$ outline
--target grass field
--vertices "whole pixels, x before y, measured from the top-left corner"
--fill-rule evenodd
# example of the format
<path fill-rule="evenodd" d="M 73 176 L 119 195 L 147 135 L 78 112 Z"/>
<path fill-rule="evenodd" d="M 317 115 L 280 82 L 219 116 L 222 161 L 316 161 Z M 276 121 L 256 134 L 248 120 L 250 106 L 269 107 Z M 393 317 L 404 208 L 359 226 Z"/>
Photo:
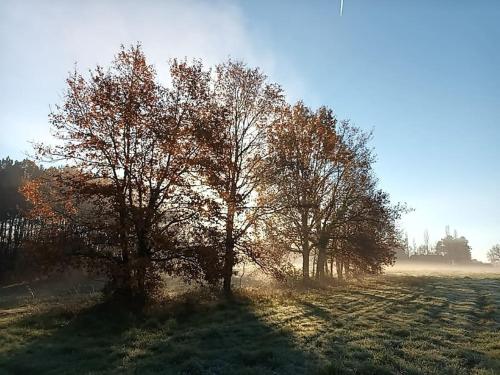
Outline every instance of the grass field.
<path fill-rule="evenodd" d="M 23 285 L 0 289 L 0 373 L 11 374 L 96 374 L 100 373 L 235 374 L 500 374 L 500 276 L 393 276 L 389 275 L 347 285 L 316 289 L 291 290 L 278 288 L 241 290 L 232 302 L 221 300 L 207 292 L 197 291 L 178 296 L 155 306 L 138 316 L 103 304 L 100 295 L 90 290 L 65 290 L 31 293 Z"/>

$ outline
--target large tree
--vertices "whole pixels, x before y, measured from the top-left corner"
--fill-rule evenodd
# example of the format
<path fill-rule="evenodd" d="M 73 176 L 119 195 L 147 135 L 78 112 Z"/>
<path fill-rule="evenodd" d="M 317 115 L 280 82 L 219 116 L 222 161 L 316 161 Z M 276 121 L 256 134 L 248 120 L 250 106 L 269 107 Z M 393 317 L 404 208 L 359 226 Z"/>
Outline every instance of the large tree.
<path fill-rule="evenodd" d="M 402 213 L 406 212 L 406 207 L 402 205 L 393 205 L 390 201 L 388 194 L 377 188 L 372 184 L 369 189 L 362 191 L 357 200 L 351 208 L 352 214 L 337 220 L 338 224 L 335 229 L 330 254 L 333 268 L 333 262 L 335 262 L 338 278 L 342 279 L 345 275 L 349 276 L 353 274 L 374 274 L 382 272 L 383 266 L 392 264 L 395 260 L 395 255 L 397 250 L 404 247 L 404 241 L 396 224 Z"/>
<path fill-rule="evenodd" d="M 266 207 L 260 205 L 256 194 L 264 176 L 262 167 L 266 152 L 266 133 L 283 103 L 282 89 L 276 84 L 268 83 L 267 78 L 258 68 L 253 69 L 240 62 L 230 60 L 216 67 L 212 87 L 212 108 L 217 111 L 214 122 L 217 123 L 217 138 L 210 143 L 212 147 L 207 149 L 203 179 L 210 191 L 208 195 L 213 197 L 213 202 L 218 208 L 216 217 L 223 239 L 224 256 L 223 263 L 223 289 L 228 295 L 231 291 L 231 283 L 234 267 L 244 254 L 250 252 L 252 248 L 250 232 L 256 221 L 266 213 Z"/>
<path fill-rule="evenodd" d="M 71 167 L 62 169 L 51 176 L 51 189 L 42 191 L 48 181 L 35 181 L 25 188 L 26 195 L 40 211 L 49 209 L 56 216 L 71 224 L 71 232 L 80 240 L 75 255 L 94 264 L 106 265 L 114 290 L 143 300 L 150 286 L 156 282 L 159 270 L 172 271 L 189 251 L 191 228 L 203 211 L 199 209 L 203 202 L 193 188 L 198 164 L 198 158 L 204 147 L 200 140 L 210 129 L 212 116 L 207 116 L 208 75 L 198 63 L 190 65 L 173 61 L 170 70 L 172 82 L 170 89 L 158 84 L 154 68 L 147 63 L 139 45 L 119 52 L 109 70 L 98 66 L 87 79 L 76 72 L 67 79 L 68 87 L 62 104 L 50 116 L 54 136 L 58 141 L 54 146 L 38 145 L 38 154 L 44 160 L 61 162 Z"/>
<path fill-rule="evenodd" d="M 323 279 L 327 271 L 327 259 L 329 250 L 335 249 L 335 242 L 350 237 L 349 232 L 345 233 L 342 229 L 352 227 L 360 222 L 366 222 L 369 207 L 366 203 L 371 191 L 374 187 L 375 181 L 371 175 L 371 166 L 373 162 L 373 156 L 367 145 L 371 135 L 343 121 L 335 129 L 339 144 L 337 155 L 333 156 L 329 164 L 330 172 L 326 177 L 326 184 L 320 192 L 322 204 L 317 207 L 315 213 L 317 252 L 316 279 Z M 341 262 L 341 257 L 336 256 L 337 266 Z"/>
<path fill-rule="evenodd" d="M 324 203 L 324 193 L 329 183 L 329 177 L 334 172 L 332 166 L 334 161 L 342 158 L 339 148 L 340 144 L 335 132 L 336 121 L 329 109 L 323 108 L 314 113 L 302 103 L 300 102 L 292 107 L 286 108 L 268 131 L 270 155 L 267 160 L 267 189 L 263 191 L 271 205 L 279 208 L 278 214 L 282 220 L 275 218 L 268 222 L 280 223 L 277 231 L 285 235 L 288 240 L 289 250 L 301 254 L 303 262 L 302 270 L 304 280 L 308 280 L 310 267 L 309 262 L 312 246 L 316 244 L 315 237 L 318 221 L 317 212 Z"/>
<path fill-rule="evenodd" d="M 388 240 L 395 238 L 395 223 L 399 209 L 391 207 L 387 195 L 376 190 L 376 180 L 372 175 L 373 156 L 368 144 L 370 135 L 344 121 L 336 121 L 332 111 L 324 107 L 313 111 L 300 102 L 291 108 L 287 108 L 269 131 L 270 155 L 268 159 L 268 184 L 264 192 L 268 200 L 279 209 L 268 223 L 277 226 L 271 233 L 284 235 L 288 241 L 273 242 L 288 247 L 289 251 L 301 254 L 303 279 L 308 280 L 310 273 L 310 254 L 315 253 L 316 279 L 323 279 L 327 271 L 328 254 L 336 263 L 338 276 L 342 278 L 342 271 L 349 268 L 350 259 L 355 259 L 353 253 L 358 254 L 359 265 L 362 261 L 374 267 L 389 262 L 393 259 L 392 247 L 396 242 Z"/>

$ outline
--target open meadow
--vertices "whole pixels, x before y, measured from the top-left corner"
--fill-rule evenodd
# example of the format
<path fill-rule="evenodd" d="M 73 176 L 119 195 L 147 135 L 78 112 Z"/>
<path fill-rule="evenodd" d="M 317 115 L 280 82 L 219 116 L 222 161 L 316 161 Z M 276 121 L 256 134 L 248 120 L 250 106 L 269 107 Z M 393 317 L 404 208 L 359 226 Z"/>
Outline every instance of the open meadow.
<path fill-rule="evenodd" d="M 500 276 L 492 274 L 414 276 L 398 273 L 322 288 L 244 287 L 238 290 L 233 301 L 228 301 L 202 289 L 196 289 L 183 293 L 171 293 L 169 297 L 138 315 L 103 304 L 101 294 L 92 286 L 84 286 L 21 285 L 0 288 L 0 372 L 4 374 L 96 374 L 101 373 L 230 374 L 500 374 Z"/>

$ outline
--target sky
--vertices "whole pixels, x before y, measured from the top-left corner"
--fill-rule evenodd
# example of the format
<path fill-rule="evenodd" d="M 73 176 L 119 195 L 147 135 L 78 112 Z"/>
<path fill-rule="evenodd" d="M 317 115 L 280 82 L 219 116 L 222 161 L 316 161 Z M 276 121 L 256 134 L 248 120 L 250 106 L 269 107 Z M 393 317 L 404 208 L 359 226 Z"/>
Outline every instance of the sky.
<path fill-rule="evenodd" d="M 344 0 L 344 14 L 340 15 L 340 1 L 221 0 L 147 1 L 25 1 L 1 0 L 0 8 L 0 156 L 21 159 L 31 152 L 29 140 L 51 142 L 48 119 L 51 106 L 61 103 L 67 74 L 75 68 L 84 73 L 97 64 L 107 66 L 120 46 L 141 42 L 148 58 L 157 68 L 161 81 L 167 78 L 168 59 L 175 57 L 200 58 L 209 66 L 231 57 L 245 60 L 249 65 L 261 67 L 271 80 L 282 85 L 290 101 L 303 100 L 312 107 L 326 105 L 333 108 L 338 119 L 347 119 L 374 134 L 372 144 L 377 155 L 376 171 L 382 188 L 389 192 L 394 201 L 405 202 L 415 210 L 401 219 L 401 227 L 408 232 L 409 239 L 422 244 L 426 228 L 432 244 L 443 237 L 446 225 L 469 239 L 473 257 L 484 261 L 489 248 L 500 240 L 500 2 L 483 0 Z"/>

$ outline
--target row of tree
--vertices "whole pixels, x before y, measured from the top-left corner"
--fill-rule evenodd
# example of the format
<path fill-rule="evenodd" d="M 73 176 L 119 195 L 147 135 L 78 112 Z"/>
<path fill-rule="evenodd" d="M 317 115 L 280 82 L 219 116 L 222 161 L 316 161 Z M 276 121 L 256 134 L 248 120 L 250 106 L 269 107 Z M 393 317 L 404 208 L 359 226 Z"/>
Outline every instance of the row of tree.
<path fill-rule="evenodd" d="M 86 78 L 76 72 L 68 78 L 64 102 L 49 116 L 56 141 L 54 146 L 36 145 L 37 154 L 41 161 L 57 162 L 55 166 L 23 182 L 22 193 L 30 205 L 29 218 L 44 226 L 27 242 L 44 259 L 81 266 L 108 274 L 112 291 L 143 300 L 156 286 L 162 273 L 181 275 L 189 280 L 203 280 L 215 284 L 221 282 L 224 292 L 230 293 L 235 266 L 241 261 L 251 261 L 276 277 L 284 277 L 297 253 L 302 257 L 304 280 L 310 279 L 310 258 L 314 264 L 314 277 L 321 280 L 336 272 L 338 276 L 380 272 L 383 266 L 393 262 L 395 249 L 402 244 L 395 223 L 405 208 L 392 205 L 387 194 L 378 189 L 372 166 L 375 158 L 368 144 L 371 136 L 345 121 L 338 121 L 328 107 L 312 110 L 302 103 L 287 105 L 281 87 L 269 82 L 261 71 L 231 60 L 206 70 L 201 62 L 171 61 L 169 85 L 159 84 L 154 67 L 148 65 L 139 45 L 119 52 L 110 69 L 97 68 Z"/>

